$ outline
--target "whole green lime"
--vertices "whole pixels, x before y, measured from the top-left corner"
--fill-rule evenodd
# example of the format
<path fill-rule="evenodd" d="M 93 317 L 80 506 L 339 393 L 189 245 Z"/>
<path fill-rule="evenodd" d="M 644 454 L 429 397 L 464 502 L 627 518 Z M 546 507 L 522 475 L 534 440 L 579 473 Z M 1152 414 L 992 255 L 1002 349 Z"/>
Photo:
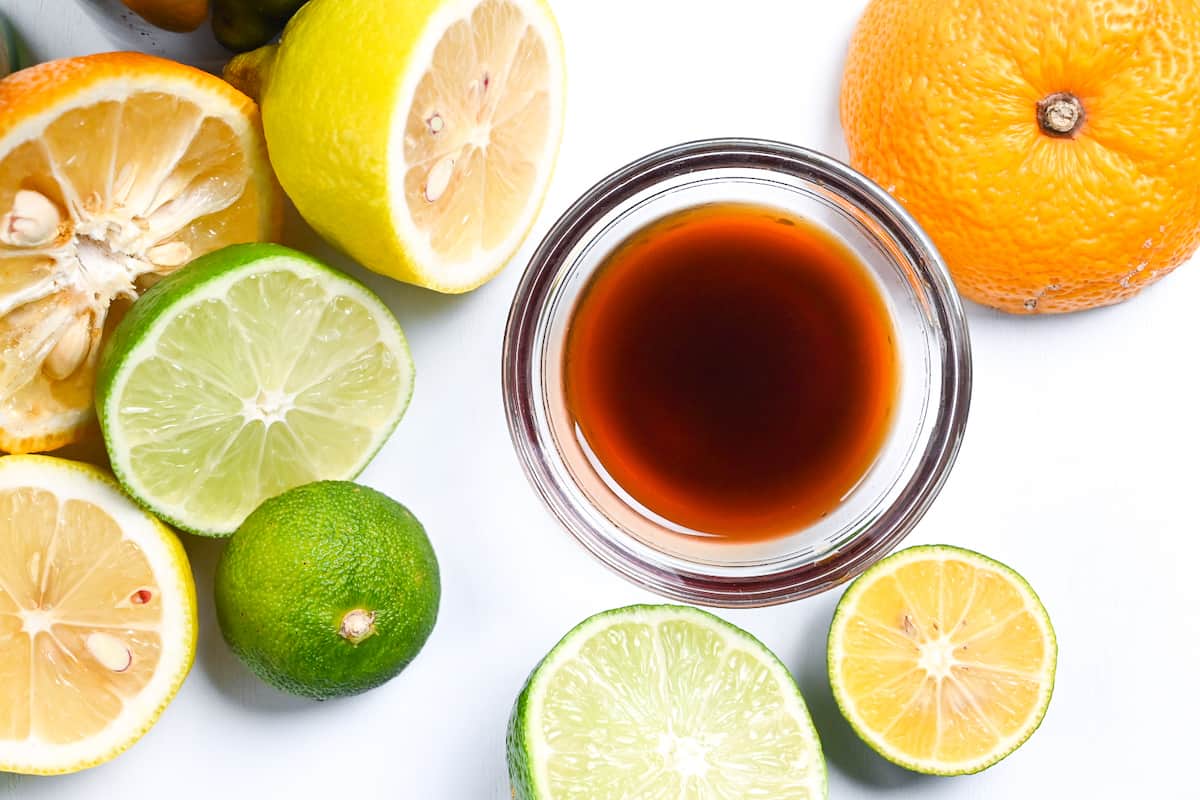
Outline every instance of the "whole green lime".
<path fill-rule="evenodd" d="M 378 491 L 349 482 L 325 481 L 300 486 L 262 503 L 235 532 L 216 569 L 215 597 L 218 621 L 225 639 L 239 657 L 265 682 L 294 694 L 319 699 L 356 694 L 377 687 L 400 673 L 422 649 L 434 627 L 441 595 L 437 559 L 422 525 L 405 507 Z"/>

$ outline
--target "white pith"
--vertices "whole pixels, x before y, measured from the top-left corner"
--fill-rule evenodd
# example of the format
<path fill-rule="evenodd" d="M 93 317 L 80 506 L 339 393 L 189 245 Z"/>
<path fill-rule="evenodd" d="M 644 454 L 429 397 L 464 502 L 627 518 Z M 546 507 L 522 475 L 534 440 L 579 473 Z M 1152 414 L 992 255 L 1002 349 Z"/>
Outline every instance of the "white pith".
<path fill-rule="evenodd" d="M 578 660 L 586 643 L 612 625 L 631 622 L 652 626 L 673 622 L 684 622 L 702 627 L 720 638 L 725 649 L 722 655 L 726 660 L 735 655 L 744 656 L 767 669 L 773 679 L 787 716 L 809 735 L 807 751 L 798 755 L 791 768 L 796 780 L 788 789 L 803 793 L 788 797 L 822 798 L 826 796 L 825 769 L 818 738 L 793 680 L 784 667 L 759 644 L 740 632 L 686 607 L 665 606 L 629 609 L 616 614 L 602 614 L 585 623 L 569 635 L 538 668 L 530 688 L 525 730 L 529 751 L 531 775 L 537 796 L 546 800 L 559 800 L 552 792 L 548 764 L 555 747 L 546 738 L 538 721 L 543 718 L 547 686 L 556 672 L 565 665 Z M 721 770 L 708 756 L 735 731 L 718 729 L 675 731 L 664 713 L 662 730 L 657 731 L 658 751 L 666 768 L 683 778 L 694 778 L 707 787 L 706 777 Z M 694 695 L 687 699 L 704 704 L 713 687 L 696 686 Z"/>
<path fill-rule="evenodd" d="M 262 178 L 253 172 L 259 165 L 261 141 L 245 112 L 219 93 L 205 92 L 186 80 L 154 75 L 151 79 L 110 78 L 99 81 L 18 124 L 0 140 L 0 159 L 29 142 L 40 148 L 63 195 L 62 205 L 28 185 L 0 212 L 0 258 L 37 257 L 51 266 L 38 279 L 0 298 L 0 316 L 15 344 L 6 349 L 0 369 L 0 405 L 44 375 L 51 382 L 68 379 L 95 365 L 111 304 L 118 299 L 135 300 L 153 278 L 173 271 L 198 254 L 179 238 L 193 220 L 226 210 L 245 194 L 248 177 L 263 191 Z M 117 143 L 111 143 L 114 159 L 101 191 L 83 197 L 40 136 L 64 113 L 102 103 L 120 103 L 143 93 L 172 95 L 192 105 L 200 113 L 190 134 L 179 141 L 173 159 L 161 165 L 160 183 L 147 193 L 151 175 L 137 174 L 136 166 L 116 164 Z M 241 186 L 203 195 L 184 185 L 167 185 L 167 180 L 208 118 L 224 122 L 241 146 L 246 169 Z M 17 408 L 0 408 L 0 427 L 16 438 L 49 435 L 77 425 L 91 415 L 90 406 L 28 416 Z"/>
<path fill-rule="evenodd" d="M 313 267 L 302 260 L 276 256 L 261 259 L 231 270 L 193 289 L 155 320 L 131 349 L 114 377 L 105 412 L 109 441 L 120 443 L 127 439 L 120 410 L 129 402 L 126 397 L 128 382 L 140 363 L 156 356 L 160 338 L 173 321 L 193 307 L 212 301 L 224 301 L 232 285 L 258 275 L 284 270 L 300 279 L 318 282 L 331 302 L 339 296 L 348 298 L 371 313 L 386 349 L 401 362 L 406 382 L 394 400 L 401 410 L 407 403 L 413 386 L 407 344 L 397 323 L 377 298 L 356 282 L 336 276 L 330 271 Z M 231 533 L 243 520 L 212 517 L 200 519 L 183 505 L 166 502 L 155 494 L 131 464 L 131 448 L 119 444 L 109 447 L 113 468 L 132 493 L 152 506 L 158 515 L 185 527 L 222 534 Z M 286 393 L 275 387 L 258 387 L 254 394 L 242 397 L 240 416 L 242 429 L 258 420 L 267 425 L 288 425 L 287 416 L 301 390 Z M 360 471 L 392 432 L 389 428 L 372 431 L 373 439 L 353 471 Z"/>
<path fill-rule="evenodd" d="M 30 486 L 55 493 L 60 501 L 81 500 L 103 509 L 119 525 L 125 539 L 136 543 L 151 566 L 161 594 L 161 622 L 156 628 L 162 640 L 159 661 L 152 678 L 137 695 L 126 701 L 120 714 L 98 734 L 67 744 L 50 744 L 34 736 L 20 741 L 0 740 L 0 770 L 40 773 L 68 772 L 106 760 L 135 741 L 149 728 L 181 684 L 191 663 L 195 634 L 191 577 L 177 542 L 170 542 L 170 534 L 112 485 L 85 468 L 41 458 L 15 457 L 0 459 L 0 492 Z M 45 630 L 56 621 L 54 611 L 25 610 L 21 614 L 27 630 Z M 113 642 L 98 639 L 88 647 L 104 666 L 118 672 L 121 665 L 114 660 Z"/>
<path fill-rule="evenodd" d="M 966 562 L 976 568 L 989 571 L 1004 577 L 1023 599 L 1024 607 L 1049 642 L 1051 653 L 1043 673 L 1023 676 L 1038 683 L 1039 695 L 1025 724 L 1006 736 L 1001 737 L 989 753 L 970 761 L 950 761 L 934 758 L 916 758 L 893 747 L 882 733 L 873 729 L 860 715 L 853 699 L 845 696 L 835 680 L 833 688 L 840 708 L 856 732 L 892 761 L 918 771 L 935 774 L 960 774 L 976 772 L 997 762 L 1020 746 L 1040 724 L 1048 706 L 1053 691 L 1057 649 L 1056 639 L 1046 611 L 1024 579 L 1007 567 L 980 555 L 956 548 L 948 548 L 936 558 Z M 869 570 L 848 589 L 835 615 L 828 644 L 831 676 L 840 674 L 844 657 L 846 622 L 856 617 L 859 600 L 870 584 L 868 579 L 885 577 L 912 563 L 931 560 L 933 552 L 944 549 L 937 546 L 913 547 L 894 555 Z M 958 654 L 961 643 L 954 642 L 951 636 L 944 632 L 918 644 L 919 658 L 916 668 L 936 682 L 955 681 L 957 691 L 970 696 L 970 690 L 954 677 L 954 668 L 962 665 L 973 666 L 975 662 L 961 659 Z"/>
<path fill-rule="evenodd" d="M 410 61 L 422 69 L 410 69 L 398 93 L 388 152 L 390 199 L 394 226 L 398 237 L 419 267 L 431 266 L 428 277 L 433 285 L 463 286 L 478 282 L 499 268 L 518 248 L 538 211 L 553 168 L 562 129 L 565 72 L 556 24 L 539 3 L 531 0 L 504 0 L 521 10 L 529 27 L 534 29 L 545 44 L 550 72 L 547 89 L 550 102 L 549 123 L 545 149 L 535 160 L 538 171 L 534 186 L 504 240 L 490 249 L 477 248 L 471 258 L 450 263 L 431 248 L 429 234 L 417 226 L 409 209 L 405 181 L 410 166 L 405 159 L 406 127 L 418 85 L 431 64 L 436 47 L 452 24 L 465 19 L 481 4 L 481 0 L 454 0 L 444 4 L 430 19 Z M 481 117 L 472 129 L 461 133 L 461 146 L 438 162 L 423 190 L 425 202 L 436 203 L 442 199 L 450 182 L 456 178 L 455 169 L 468 159 L 462 156 L 475 147 L 486 156 L 491 139 L 491 117 Z M 430 109 L 425 117 L 430 130 L 441 133 L 445 123 L 437 109 Z M 488 76 L 492 81 L 492 91 L 501 91 L 505 76 Z M 463 91 L 474 91 L 481 79 L 468 84 Z"/>

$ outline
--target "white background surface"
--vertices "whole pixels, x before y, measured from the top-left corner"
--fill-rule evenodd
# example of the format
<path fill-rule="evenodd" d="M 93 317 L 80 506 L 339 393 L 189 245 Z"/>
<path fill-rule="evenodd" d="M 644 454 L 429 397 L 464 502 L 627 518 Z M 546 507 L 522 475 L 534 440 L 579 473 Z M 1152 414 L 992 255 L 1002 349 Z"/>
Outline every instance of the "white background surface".
<path fill-rule="evenodd" d="M 1196 352 L 1200 339 L 1200 263 L 1192 263 L 1123 307 L 1060 318 L 1014 318 L 971 306 L 976 374 L 974 401 L 964 449 L 944 493 L 908 543 L 947 542 L 978 549 L 1018 568 L 1040 593 L 1057 627 L 1061 650 L 1056 692 L 1043 726 L 1023 749 L 981 776 L 940 780 L 911 775 L 884 762 L 856 740 L 834 708 L 824 672 L 824 638 L 839 591 L 776 609 L 722 613 L 772 646 L 797 675 L 825 744 L 832 798 L 1195 798 L 1195 725 L 1200 716 L 1200 525 L 1195 518 L 1200 421 Z M 448 298 L 364 275 L 395 311 L 410 337 L 418 368 L 416 396 L 404 422 L 362 479 L 409 505 L 426 525 L 441 560 L 444 594 L 439 623 L 425 651 L 400 678 L 364 696 L 322 704 L 293 699 L 260 684 L 225 648 L 213 619 L 210 582 L 221 544 L 184 537 L 197 578 L 203 622 L 196 666 L 177 699 L 143 742 L 109 765 L 62 779 L 0 776 L 2 798 L 401 798 L 417 800 L 503 800 L 509 797 L 503 742 L 509 707 L 532 665 L 574 624 L 597 610 L 656 599 L 607 573 L 557 527 L 526 484 L 507 437 L 500 396 L 500 345 L 506 311 L 532 239 L 503 276 L 468 297 Z M 774 137 L 846 156 L 835 110 L 843 50 L 865 0 L 736 0 L 555 0 L 569 59 L 569 116 L 559 167 L 535 240 L 569 202 L 603 174 L 656 147 L 713 134 Z M 113 48 L 70 0 L 0 0 L 40 60 Z M 289 242 L 343 264 L 294 223 Z"/>

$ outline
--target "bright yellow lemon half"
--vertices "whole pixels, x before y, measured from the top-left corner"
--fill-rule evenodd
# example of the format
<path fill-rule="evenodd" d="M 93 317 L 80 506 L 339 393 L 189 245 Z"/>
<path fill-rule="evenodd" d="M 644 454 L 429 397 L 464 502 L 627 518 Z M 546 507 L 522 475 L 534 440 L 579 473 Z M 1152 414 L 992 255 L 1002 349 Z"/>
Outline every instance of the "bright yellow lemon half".
<path fill-rule="evenodd" d="M 466 292 L 494 276 L 519 248 L 540 209 L 560 142 L 564 100 L 564 66 L 559 32 L 545 0 L 311 0 L 290 22 L 279 44 L 236 58 L 226 73 L 233 82 L 260 95 L 268 148 L 281 182 L 302 215 L 321 235 L 376 272 L 445 292 Z"/>
<path fill-rule="evenodd" d="M 186 556 L 176 536 L 122 494 L 113 481 L 97 468 L 42 456 L 0 457 L 0 771 L 39 774 L 69 773 L 105 762 L 129 747 L 152 726 L 185 679 L 194 658 L 197 628 L 195 591 Z"/>

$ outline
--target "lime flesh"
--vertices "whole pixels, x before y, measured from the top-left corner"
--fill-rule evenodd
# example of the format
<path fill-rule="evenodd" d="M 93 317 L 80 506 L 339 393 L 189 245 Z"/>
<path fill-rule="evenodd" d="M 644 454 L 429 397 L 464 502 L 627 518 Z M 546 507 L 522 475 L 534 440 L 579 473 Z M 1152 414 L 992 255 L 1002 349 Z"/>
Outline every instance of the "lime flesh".
<path fill-rule="evenodd" d="M 115 332 L 103 357 L 97 383 L 97 408 L 115 474 L 130 494 L 165 520 L 192 533 L 227 536 L 264 500 L 311 481 L 356 477 L 387 438 L 409 404 L 414 371 L 402 331 L 385 305 L 364 286 L 300 253 L 279 246 L 258 244 L 229 247 L 204 257 L 157 285 L 138 302 Z"/>
<path fill-rule="evenodd" d="M 508 745 L 510 775 L 516 800 L 677 800 L 717 800 L 758 797 L 776 800 L 809 800 L 826 797 L 826 772 L 820 744 L 799 691 L 789 672 L 770 651 L 747 633 L 705 612 L 681 606 L 634 606 L 596 615 L 572 630 L 534 671 L 517 701 L 510 722 Z"/>

